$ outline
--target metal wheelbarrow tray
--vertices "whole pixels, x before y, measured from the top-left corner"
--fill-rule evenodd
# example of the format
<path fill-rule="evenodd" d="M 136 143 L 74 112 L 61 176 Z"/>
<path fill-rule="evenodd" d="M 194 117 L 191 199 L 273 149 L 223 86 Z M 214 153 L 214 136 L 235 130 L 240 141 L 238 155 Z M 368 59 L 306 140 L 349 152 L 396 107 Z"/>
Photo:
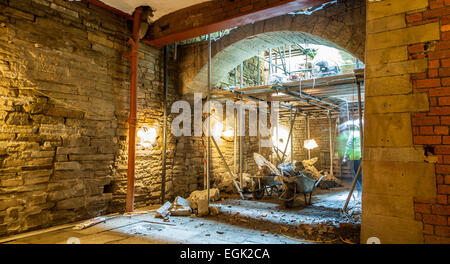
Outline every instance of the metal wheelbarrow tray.
<path fill-rule="evenodd" d="M 268 176 L 249 176 L 254 180 L 252 190 L 252 195 L 254 199 L 259 200 L 263 198 L 265 192 L 267 191 L 268 195 L 270 196 L 272 195 L 274 191 L 279 195 L 281 194 L 280 188 L 277 187 L 282 184 L 281 181 L 276 181 L 275 178 L 278 175 L 270 175 Z"/>
<path fill-rule="evenodd" d="M 305 200 L 305 205 L 311 205 L 312 193 L 314 189 L 326 175 L 323 175 L 319 180 L 315 180 L 310 178 L 302 173 L 297 175 L 288 177 L 286 176 L 280 176 L 281 180 L 282 180 L 283 192 L 278 198 L 284 202 L 285 207 L 289 208 L 292 207 L 295 200 L 296 194 L 303 193 Z M 307 199 L 307 194 L 309 194 L 309 202 Z"/>

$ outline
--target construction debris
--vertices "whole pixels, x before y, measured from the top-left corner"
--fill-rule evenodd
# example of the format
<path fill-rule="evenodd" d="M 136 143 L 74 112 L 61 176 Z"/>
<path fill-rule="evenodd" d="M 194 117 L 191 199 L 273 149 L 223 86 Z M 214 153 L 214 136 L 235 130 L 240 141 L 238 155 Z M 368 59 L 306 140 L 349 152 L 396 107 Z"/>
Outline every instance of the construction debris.
<path fill-rule="evenodd" d="M 206 200 L 208 199 L 208 195 L 207 190 L 199 190 L 192 192 L 188 198 L 187 199 L 190 203 L 191 208 L 195 211 L 198 207 L 198 202 L 200 199 L 204 199 Z M 210 191 L 210 201 L 212 201 L 212 202 L 220 200 L 220 193 L 219 189 L 215 188 L 211 188 Z"/>
<path fill-rule="evenodd" d="M 208 201 L 207 198 L 202 198 L 198 200 L 197 201 L 197 214 L 199 217 L 208 215 L 209 213 Z"/>
<path fill-rule="evenodd" d="M 172 206 L 170 209 L 170 214 L 176 216 L 190 216 L 192 212 L 192 210 L 190 206 L 190 202 L 186 199 L 183 198 L 179 196 L 177 196 L 174 201 Z"/>
<path fill-rule="evenodd" d="M 232 180 L 227 174 L 223 173 L 215 173 L 214 176 L 214 183 L 217 188 L 222 192 L 227 193 L 232 193 L 234 190 L 235 189 L 234 184 Z"/>
<path fill-rule="evenodd" d="M 209 209 L 209 211 L 211 216 L 215 216 L 219 214 L 220 212 L 219 207 L 214 206 L 210 206 Z"/>
<path fill-rule="evenodd" d="M 327 175 L 324 177 L 319 185 L 319 187 L 323 189 L 327 189 L 342 186 L 341 181 L 333 175 L 327 172 L 323 171 L 319 171 L 314 165 L 318 160 L 318 158 L 316 157 L 309 160 L 304 160 L 300 163 L 302 164 L 297 163 L 297 169 L 300 170 L 304 170 L 305 174 L 316 180 L 320 179 L 323 175 Z"/>
<path fill-rule="evenodd" d="M 169 216 L 170 215 L 170 211 L 169 211 L 172 206 L 172 203 L 168 202 L 167 201 L 164 205 L 159 208 L 156 212 L 155 217 L 160 218 L 165 218 Z"/>
<path fill-rule="evenodd" d="M 105 217 L 96 217 L 91 219 L 90 219 L 86 221 L 76 225 L 73 228 L 73 230 L 81 230 L 98 224 L 106 221 L 108 219 Z"/>
<path fill-rule="evenodd" d="M 318 161 L 318 157 L 315 157 L 309 160 L 304 160 L 301 162 L 304 168 L 305 173 L 309 173 L 316 181 L 324 175 L 313 165 Z"/>

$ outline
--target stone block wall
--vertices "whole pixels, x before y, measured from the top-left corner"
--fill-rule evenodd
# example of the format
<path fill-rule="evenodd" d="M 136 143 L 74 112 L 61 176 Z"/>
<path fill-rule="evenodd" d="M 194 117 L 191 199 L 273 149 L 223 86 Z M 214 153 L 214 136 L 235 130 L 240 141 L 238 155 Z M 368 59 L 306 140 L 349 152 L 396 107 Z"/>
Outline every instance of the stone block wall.
<path fill-rule="evenodd" d="M 445 101 L 445 96 L 449 89 L 445 84 L 446 72 L 445 60 L 448 56 L 447 46 L 446 19 L 450 9 L 448 1 L 411 0 L 406 5 L 404 1 L 384 0 L 382 1 L 367 1 L 366 81 L 365 96 L 365 130 L 363 164 L 362 228 L 361 242 L 365 243 L 369 237 L 378 237 L 382 243 L 449 243 L 448 222 L 449 209 L 447 204 L 448 186 L 445 155 L 447 150 L 445 135 L 449 132 L 445 119 L 449 114 Z"/>
<path fill-rule="evenodd" d="M 7 1 L 1 0 L 0 8 L 0 236 L 88 218 L 109 212 L 124 210 L 126 178 L 128 124 L 127 126 L 129 87 L 129 61 L 121 55 L 130 50 L 125 44 L 130 35 L 131 24 L 126 20 L 85 2 L 71 2 L 60 0 L 31 0 Z M 161 136 L 163 83 L 162 76 L 162 51 L 140 44 L 139 61 L 138 113 L 139 126 L 157 124 L 158 132 Z M 149 149 L 138 147 L 136 177 L 136 207 L 159 201 L 161 169 L 161 149 L 162 137 L 159 136 L 156 147 Z M 172 160 L 174 153 L 175 139 L 169 136 L 168 151 L 168 190 L 171 195 L 171 175 L 176 175 Z M 177 98 L 175 86 L 176 69 L 172 63 L 169 67 L 172 78 L 169 83 L 169 103 Z"/>
<path fill-rule="evenodd" d="M 311 139 L 315 139 L 318 145 L 318 147 L 310 151 L 311 155 L 311 158 L 318 157 L 318 161 L 315 165 L 318 170 L 327 170 L 329 166 L 329 121 L 327 117 L 309 117 L 310 135 Z M 308 151 L 304 147 L 304 142 L 307 138 L 307 134 L 306 121 L 305 117 L 298 115 L 295 121 L 293 131 L 293 140 L 294 160 L 299 161 L 308 159 Z M 280 123 L 288 132 L 290 128 L 290 124 L 289 117 L 282 117 Z M 335 134 L 336 118 L 332 118 L 332 122 L 331 126 L 333 139 L 333 143 L 335 139 Z M 335 146 L 334 150 L 337 150 Z"/>
<path fill-rule="evenodd" d="M 264 61 L 256 57 L 250 59 L 243 62 L 243 87 L 249 87 L 258 85 L 258 69 L 259 71 L 260 81 L 259 83 L 263 85 L 265 81 L 264 70 Z M 233 87 L 239 87 L 240 85 L 241 72 L 240 71 L 240 66 L 238 65 L 233 71 L 229 72 L 227 76 L 216 86 L 222 85 L 224 87 L 230 86 Z M 258 59 L 260 60 L 259 65 L 259 69 L 258 68 Z"/>

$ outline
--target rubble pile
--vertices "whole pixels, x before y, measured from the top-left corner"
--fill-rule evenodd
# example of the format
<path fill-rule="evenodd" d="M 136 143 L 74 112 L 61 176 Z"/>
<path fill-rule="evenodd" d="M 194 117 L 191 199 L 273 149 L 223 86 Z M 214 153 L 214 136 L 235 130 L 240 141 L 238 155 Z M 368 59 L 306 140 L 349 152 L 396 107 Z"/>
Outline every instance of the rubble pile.
<path fill-rule="evenodd" d="M 316 180 L 318 180 L 324 175 L 326 175 L 326 177 L 322 179 L 321 184 L 320 182 L 319 187 L 322 189 L 327 189 L 342 186 L 341 181 L 333 175 L 332 176 L 329 172 L 323 171 L 319 171 L 314 165 L 318 160 L 318 158 L 316 157 L 309 160 L 304 160 L 300 163 L 301 162 L 297 162 L 296 167 L 297 170 L 303 170 L 307 176 L 308 176 Z"/>
<path fill-rule="evenodd" d="M 169 216 L 189 216 L 193 217 L 198 216 L 200 217 L 210 215 L 214 216 L 219 214 L 219 208 L 212 206 L 208 206 L 208 195 L 207 190 L 198 190 L 191 193 L 187 199 L 177 196 L 173 202 L 167 202 L 156 211 L 155 217 L 160 218 L 167 220 L 169 219 Z M 212 188 L 210 191 L 210 202 L 218 201 L 220 198 L 220 191 L 216 188 Z"/>
<path fill-rule="evenodd" d="M 228 173 L 218 173 L 214 174 L 214 186 L 222 192 L 225 193 L 236 193 L 236 188 L 233 182 L 233 181 Z M 250 174 L 247 173 L 243 173 L 243 184 L 242 191 L 247 192 L 251 191 L 252 187 L 253 181 Z M 239 177 L 235 179 L 239 185 L 240 186 L 239 180 L 240 181 Z"/>

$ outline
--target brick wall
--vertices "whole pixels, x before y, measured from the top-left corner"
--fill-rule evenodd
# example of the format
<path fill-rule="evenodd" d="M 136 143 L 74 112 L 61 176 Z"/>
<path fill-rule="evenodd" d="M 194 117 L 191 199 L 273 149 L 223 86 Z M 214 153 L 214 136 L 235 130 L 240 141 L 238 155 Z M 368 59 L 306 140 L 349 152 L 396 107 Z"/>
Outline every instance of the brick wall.
<path fill-rule="evenodd" d="M 413 114 L 412 124 L 414 144 L 426 146 L 437 160 L 435 168 L 437 193 L 436 199 L 426 199 L 417 196 L 414 201 L 415 218 L 423 223 L 424 243 L 450 243 L 450 207 L 449 203 L 450 191 L 450 138 L 449 134 L 450 116 L 450 86 L 450 62 L 450 1 L 436 0 L 429 2 L 428 9 L 406 15 L 407 28 L 437 24 L 440 32 L 440 39 L 435 41 L 416 43 L 408 46 L 409 60 L 415 60 L 428 57 L 428 66 L 425 72 L 417 73 L 412 76 L 414 93 L 426 92 L 429 96 L 430 108 L 429 112 Z"/>
<path fill-rule="evenodd" d="M 131 25 L 123 19 L 85 2 L 71 2 L 60 0 L 30 0 L 10 1 L 0 0 L 0 236 L 88 218 L 109 212 L 124 210 L 126 187 L 128 125 L 125 121 L 128 116 L 129 76 L 129 61 L 121 55 L 130 49 L 124 45 L 130 35 Z M 162 102 L 163 88 L 161 51 L 140 44 L 139 55 L 138 126 L 157 124 L 159 136 L 162 129 Z M 159 202 L 162 163 L 161 159 L 162 139 L 160 135 L 154 148 L 144 149 L 138 146 L 136 177 L 136 207 Z M 168 195 L 173 195 L 172 177 L 183 177 L 183 172 L 175 169 L 172 160 L 176 140 L 169 135 L 168 182 Z M 169 103 L 176 99 L 175 83 L 176 69 L 172 63 L 169 67 L 171 79 L 169 83 Z"/>

